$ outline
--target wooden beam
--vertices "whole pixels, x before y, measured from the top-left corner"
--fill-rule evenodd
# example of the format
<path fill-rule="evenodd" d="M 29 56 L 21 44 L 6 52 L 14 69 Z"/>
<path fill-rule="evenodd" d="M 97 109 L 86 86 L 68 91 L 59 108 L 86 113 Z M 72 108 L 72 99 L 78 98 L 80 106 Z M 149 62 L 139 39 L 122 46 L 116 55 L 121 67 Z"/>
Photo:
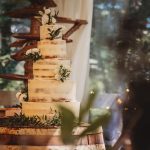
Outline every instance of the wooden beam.
<path fill-rule="evenodd" d="M 17 80 L 20 81 L 18 80 L 22 81 L 30 79 L 30 77 L 28 76 L 15 74 L 0 74 L 0 78 L 11 80 Z"/>

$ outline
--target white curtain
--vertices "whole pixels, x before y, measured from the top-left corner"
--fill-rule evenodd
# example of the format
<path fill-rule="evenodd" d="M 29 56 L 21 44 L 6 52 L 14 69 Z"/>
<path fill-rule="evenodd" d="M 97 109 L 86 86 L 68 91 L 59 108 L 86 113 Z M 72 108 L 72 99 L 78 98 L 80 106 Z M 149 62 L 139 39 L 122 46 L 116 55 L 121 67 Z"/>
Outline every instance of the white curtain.
<path fill-rule="evenodd" d="M 72 76 L 73 80 L 75 80 L 77 87 L 77 100 L 81 102 L 85 93 L 85 88 L 86 90 L 89 68 L 89 60 L 90 44 L 91 28 L 92 20 L 93 4 L 93 0 L 55 0 L 56 3 L 58 7 L 60 13 L 59 14 L 60 16 L 67 17 L 73 19 L 83 19 L 88 21 L 88 25 L 84 25 L 71 36 L 71 39 L 73 39 L 73 43 L 67 45 L 68 53 L 70 57 L 72 60 Z"/>

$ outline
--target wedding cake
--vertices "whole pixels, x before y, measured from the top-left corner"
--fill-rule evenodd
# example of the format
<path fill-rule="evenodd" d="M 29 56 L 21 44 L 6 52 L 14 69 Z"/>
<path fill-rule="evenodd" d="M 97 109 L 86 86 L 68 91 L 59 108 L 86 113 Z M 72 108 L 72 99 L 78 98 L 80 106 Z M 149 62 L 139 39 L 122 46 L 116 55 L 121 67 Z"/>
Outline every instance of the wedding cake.
<path fill-rule="evenodd" d="M 44 8 L 44 12 L 40 11 L 41 19 L 42 24 L 40 27 L 40 39 L 37 43 L 37 46 L 26 50 L 24 54 L 25 59 L 32 59 L 33 63 L 32 68 L 32 77 L 34 78 L 28 80 L 27 84 L 28 88 L 20 91 L 15 95 L 21 104 L 21 114 L 19 108 L 18 114 L 15 114 L 14 110 L 8 113 L 9 117 L 3 119 L 5 120 L 0 120 L 0 144 L 1 150 L 45 150 L 105 150 L 105 147 L 102 132 L 103 132 L 101 127 L 94 131 L 88 133 L 81 137 L 79 136 L 90 126 L 86 124 L 73 126 L 73 130 L 71 130 L 71 135 L 64 138 L 67 140 L 75 138 L 75 142 L 70 145 L 65 144 L 62 140 L 62 132 L 65 132 L 61 128 L 63 124 L 61 119 L 65 116 L 59 115 L 62 113 L 60 108 L 66 108 L 72 112 L 71 115 L 73 119 L 79 118 L 80 104 L 76 99 L 76 86 L 75 82 L 71 78 L 71 60 L 67 56 L 66 41 L 61 38 L 65 29 L 61 24 L 56 23 L 56 17 L 58 13 L 52 9 L 48 9 Z M 70 130 L 70 126 L 68 125 L 68 129 L 66 130 Z M 66 125 L 70 122 L 65 122 Z M 71 127 L 72 129 L 72 122 Z"/>
<path fill-rule="evenodd" d="M 57 12 L 53 10 L 44 8 L 45 14 L 41 11 L 39 12 L 42 16 L 41 18 L 42 22 L 42 26 L 40 26 L 40 40 L 37 44 L 37 47 L 30 49 L 26 50 L 25 56 L 30 59 L 33 59 L 33 79 L 28 80 L 28 90 L 26 94 L 21 92 L 17 93 L 17 97 L 22 104 L 22 113 L 28 116 L 38 115 L 39 116 L 45 116 L 43 115 L 51 116 L 55 110 L 59 111 L 59 106 L 65 107 L 73 112 L 76 117 L 79 117 L 80 102 L 76 101 L 76 85 L 74 81 L 70 79 L 71 73 L 71 61 L 67 57 L 66 41 L 62 39 L 62 35 L 65 28 L 63 25 L 56 23 L 55 17 Z"/>

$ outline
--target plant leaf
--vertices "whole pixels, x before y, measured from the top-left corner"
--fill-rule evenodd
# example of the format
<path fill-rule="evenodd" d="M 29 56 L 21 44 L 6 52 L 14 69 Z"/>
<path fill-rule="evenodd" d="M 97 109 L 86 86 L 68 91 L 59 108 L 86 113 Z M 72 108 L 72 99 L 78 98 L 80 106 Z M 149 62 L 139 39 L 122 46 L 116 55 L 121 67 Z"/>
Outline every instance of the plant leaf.
<path fill-rule="evenodd" d="M 89 111 L 94 102 L 95 99 L 97 95 L 98 91 L 99 90 L 96 89 L 92 90 L 92 91 L 89 96 L 87 102 L 86 100 L 86 104 L 84 106 L 82 105 L 81 107 L 79 119 L 79 122 L 81 122 L 85 116 Z"/>
<path fill-rule="evenodd" d="M 62 142 L 63 140 L 64 144 L 68 144 L 73 143 L 75 142 L 75 138 L 72 136 L 72 132 L 75 125 L 75 117 L 73 113 L 68 109 L 64 107 L 60 106 L 60 109 L 62 113 L 62 121 L 61 132 Z"/>

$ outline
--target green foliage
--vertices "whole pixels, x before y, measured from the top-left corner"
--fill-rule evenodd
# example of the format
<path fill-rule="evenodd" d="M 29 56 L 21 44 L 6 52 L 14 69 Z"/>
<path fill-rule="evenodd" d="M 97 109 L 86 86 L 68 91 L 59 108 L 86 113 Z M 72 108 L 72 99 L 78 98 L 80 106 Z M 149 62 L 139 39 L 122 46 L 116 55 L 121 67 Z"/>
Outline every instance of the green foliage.
<path fill-rule="evenodd" d="M 62 65 L 60 65 L 59 70 L 60 80 L 63 82 L 69 77 L 71 72 L 69 72 L 71 71 L 67 69 Z"/>
<path fill-rule="evenodd" d="M 59 114 L 55 114 L 53 118 L 51 118 L 51 119 L 45 116 L 44 115 L 41 119 L 39 116 L 34 116 L 30 117 L 26 116 L 23 114 L 15 114 L 15 115 L 4 120 L 0 119 L 0 126 L 9 127 L 27 127 L 42 128 L 48 128 L 56 126 L 60 126 L 61 124 L 61 114 L 57 113 Z"/>
<path fill-rule="evenodd" d="M 49 39 L 52 40 L 53 40 L 58 37 L 62 29 L 63 28 L 59 28 L 56 30 L 52 30 L 48 28 L 49 34 L 50 35 Z"/>
<path fill-rule="evenodd" d="M 33 60 L 34 62 L 40 59 L 42 59 L 42 54 L 41 56 L 38 52 L 34 52 L 34 53 L 35 54 L 31 53 L 27 55 L 26 54 L 26 59 Z"/>
<path fill-rule="evenodd" d="M 89 96 L 84 106 L 81 106 L 80 114 L 79 118 L 79 122 L 81 122 L 84 118 L 87 113 L 89 113 L 89 111 L 93 104 L 96 97 L 98 91 L 96 90 L 98 89 L 95 89 L 91 91 Z"/>
<path fill-rule="evenodd" d="M 61 132 L 61 136 L 64 143 L 67 144 L 74 143 L 75 139 L 73 135 L 72 137 L 72 132 L 74 127 L 76 126 L 75 121 L 76 118 L 75 117 L 73 113 L 69 110 L 61 106 L 60 109 L 62 113 L 62 121 Z"/>

